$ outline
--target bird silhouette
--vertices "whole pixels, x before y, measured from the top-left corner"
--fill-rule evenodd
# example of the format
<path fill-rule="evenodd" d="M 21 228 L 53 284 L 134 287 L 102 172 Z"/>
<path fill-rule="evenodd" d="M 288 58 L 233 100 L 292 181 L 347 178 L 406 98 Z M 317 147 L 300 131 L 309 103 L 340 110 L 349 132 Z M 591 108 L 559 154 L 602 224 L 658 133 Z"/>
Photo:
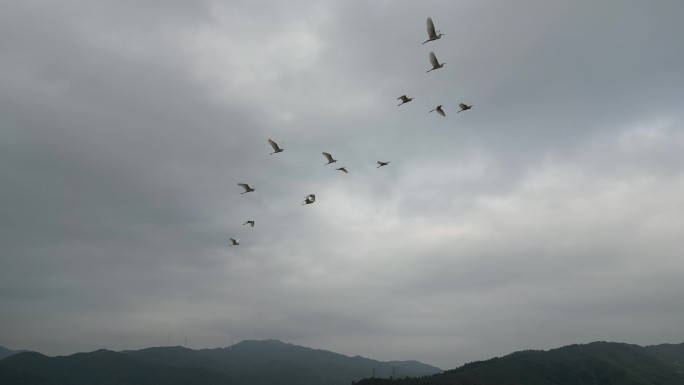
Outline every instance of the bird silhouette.
<path fill-rule="evenodd" d="M 248 185 L 249 184 L 243 183 L 238 183 L 238 185 L 242 187 L 245 191 L 240 194 L 242 194 L 255 191 L 256 190 Z"/>
<path fill-rule="evenodd" d="M 440 114 L 440 115 L 444 117 L 445 115 L 445 113 L 442 108 L 444 106 L 442 105 L 438 105 L 438 106 L 428 112 L 430 113 L 434 111 L 435 111 Z"/>
<path fill-rule="evenodd" d="M 322 154 L 328 161 L 329 162 L 323 165 L 325 165 L 337 162 L 337 160 L 333 159 L 332 155 L 326 152 L 322 152 Z"/>
<path fill-rule="evenodd" d="M 435 52 L 430 52 L 429 57 L 431 64 L 433 68 L 425 72 L 427 73 L 432 71 L 443 67 L 446 63 L 442 63 L 440 64 L 434 53 Z"/>
<path fill-rule="evenodd" d="M 429 39 L 422 43 L 423 44 L 424 44 L 430 41 L 436 40 L 441 38 L 444 34 L 435 31 L 435 28 L 432 20 L 430 16 L 427 19 L 427 31 Z"/>
<path fill-rule="evenodd" d="M 376 168 L 379 168 L 387 165 L 392 162 L 389 162 L 391 161 L 385 162 L 377 161 L 377 165 L 378 164 L 380 165 Z"/>
<path fill-rule="evenodd" d="M 414 99 L 406 96 L 408 95 L 403 95 L 396 99 L 403 101 L 399 104 L 397 105 L 399 106 L 403 104 L 407 103 L 413 100 Z"/>
<path fill-rule="evenodd" d="M 249 220 L 244 223 L 243 224 L 243 225 L 247 225 L 248 224 L 252 227 L 254 227 L 255 223 L 255 221 L 253 220 Z"/>
<path fill-rule="evenodd" d="M 315 202 L 315 194 L 310 194 L 306 196 L 302 204 L 303 205 L 311 204 Z"/>
<path fill-rule="evenodd" d="M 239 241 L 239 237 L 238 239 L 230 238 L 231 244 L 228 246 L 236 246 L 240 244 Z"/>
<path fill-rule="evenodd" d="M 346 167 L 342 167 L 335 169 L 338 170 L 345 172 L 343 173 L 348 173 L 348 170 L 347 172 Z"/>
<path fill-rule="evenodd" d="M 274 152 L 270 153 L 269 155 L 282 152 L 285 150 L 281 148 L 272 140 L 269 137 L 268 142 L 271 146 L 273 148 Z"/>
<path fill-rule="evenodd" d="M 459 104 L 460 110 L 456 112 L 459 113 L 470 109 L 475 105 L 468 105 L 464 103 L 461 103 Z"/>

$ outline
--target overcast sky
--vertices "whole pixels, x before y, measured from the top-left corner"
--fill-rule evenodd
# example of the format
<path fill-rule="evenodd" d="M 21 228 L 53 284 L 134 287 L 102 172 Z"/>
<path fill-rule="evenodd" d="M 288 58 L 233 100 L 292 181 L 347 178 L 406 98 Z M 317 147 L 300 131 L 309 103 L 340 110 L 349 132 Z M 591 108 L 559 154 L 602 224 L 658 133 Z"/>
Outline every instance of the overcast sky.
<path fill-rule="evenodd" d="M 361 1 L 8 1 L 0 5 L 0 345 L 58 355 L 100 349 L 134 349 L 168 344 L 210 349 L 242 340 L 275 338 L 290 343 L 382 360 L 416 359 L 445 369 L 523 349 L 546 349 L 598 340 L 648 344 L 681 343 L 684 318 L 684 2 L 679 0 Z M 445 36 L 424 45 L 428 15 Z M 428 74 L 430 50 L 447 65 Z M 339 162 L 324 167 L 323 150 L 331 153 Z M 404 93 L 416 99 L 398 108 L 396 98 Z M 271 156 L 268 137 L 286 150 Z M 250 183 L 257 191 L 241 195 L 240 182 Z M 314 205 L 300 205 L 309 192 L 317 195 Z M 460 102 L 475 104 L 471 110 L 456 114 Z M 447 117 L 427 112 L 442 103 Z M 228 247 L 228 237 L 241 238 L 240 246 Z M 254 229 L 241 224 L 255 219 Z M 376 169 L 378 160 L 392 163 Z M 334 169 L 346 165 L 349 175 Z"/>

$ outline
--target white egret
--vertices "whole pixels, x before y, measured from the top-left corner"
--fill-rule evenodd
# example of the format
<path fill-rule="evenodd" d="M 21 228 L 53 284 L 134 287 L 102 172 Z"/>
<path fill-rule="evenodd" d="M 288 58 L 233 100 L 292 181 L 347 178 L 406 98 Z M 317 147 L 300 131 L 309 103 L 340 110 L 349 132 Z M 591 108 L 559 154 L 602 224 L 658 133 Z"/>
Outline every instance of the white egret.
<path fill-rule="evenodd" d="M 445 113 L 442 108 L 444 106 L 442 105 L 438 105 L 437 107 L 429 111 L 429 113 L 435 111 L 441 115 L 441 116 L 445 116 Z"/>
<path fill-rule="evenodd" d="M 430 52 L 429 57 L 431 64 L 433 68 L 425 72 L 427 73 L 429 72 L 443 67 L 446 63 L 442 63 L 440 64 L 434 53 L 435 52 Z"/>
<path fill-rule="evenodd" d="M 280 148 L 273 140 L 269 138 L 268 141 L 268 142 L 271 146 L 273 148 L 274 152 L 270 153 L 269 155 L 282 152 L 285 149 Z"/>
<path fill-rule="evenodd" d="M 422 43 L 423 44 L 424 44 L 430 41 L 436 40 L 441 38 L 444 34 L 440 33 L 440 31 L 435 31 L 435 28 L 432 20 L 431 17 L 427 17 L 427 31 L 429 39 Z"/>
<path fill-rule="evenodd" d="M 406 95 L 403 95 L 396 99 L 401 101 L 403 102 L 397 105 L 399 106 L 403 104 L 407 103 L 413 100 L 415 98 L 411 98 Z"/>
<path fill-rule="evenodd" d="M 329 162 L 323 165 L 325 165 L 337 162 L 337 160 L 333 159 L 332 155 L 331 154 L 326 152 L 322 152 L 322 154 L 328 161 Z"/>
<path fill-rule="evenodd" d="M 315 202 L 315 194 L 310 194 L 306 196 L 302 204 L 303 205 L 307 204 L 311 204 Z"/>
<path fill-rule="evenodd" d="M 248 185 L 249 184 L 243 183 L 238 183 L 238 185 L 242 187 L 245 191 L 240 194 L 242 194 L 255 191 L 256 190 Z"/>
<path fill-rule="evenodd" d="M 457 113 L 471 109 L 474 105 L 468 105 L 464 103 L 460 103 L 459 106 L 461 108 Z"/>

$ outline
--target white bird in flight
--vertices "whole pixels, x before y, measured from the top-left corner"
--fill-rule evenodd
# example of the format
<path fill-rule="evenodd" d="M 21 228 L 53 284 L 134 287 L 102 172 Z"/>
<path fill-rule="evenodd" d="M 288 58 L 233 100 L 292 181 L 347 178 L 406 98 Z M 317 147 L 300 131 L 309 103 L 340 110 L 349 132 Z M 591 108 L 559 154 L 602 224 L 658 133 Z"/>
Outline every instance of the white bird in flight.
<path fill-rule="evenodd" d="M 346 167 L 342 167 L 335 169 L 338 170 L 345 172 L 343 173 L 348 173 L 348 170 L 347 172 Z"/>
<path fill-rule="evenodd" d="M 433 68 L 425 72 L 427 73 L 429 72 L 443 67 L 446 63 L 442 63 L 440 64 L 434 53 L 435 52 L 430 52 L 429 57 L 431 64 Z"/>
<path fill-rule="evenodd" d="M 457 113 L 471 109 L 474 105 L 468 105 L 464 103 L 460 103 L 459 106 L 461 108 Z"/>
<path fill-rule="evenodd" d="M 380 165 L 376 168 L 380 168 L 380 167 L 388 165 L 390 163 L 392 163 L 390 161 L 386 162 L 377 161 L 377 165 L 378 164 Z"/>
<path fill-rule="evenodd" d="M 255 221 L 253 220 L 250 220 L 246 221 L 244 224 L 243 222 L 243 226 L 248 224 L 252 227 L 254 227 L 255 223 Z"/>
<path fill-rule="evenodd" d="M 306 196 L 302 204 L 303 205 L 307 204 L 311 204 L 315 202 L 315 194 L 310 194 Z"/>
<path fill-rule="evenodd" d="M 430 41 L 436 40 L 441 38 L 444 34 L 440 33 L 440 31 L 435 32 L 435 28 L 432 20 L 430 16 L 427 19 L 427 31 L 429 39 L 422 43 L 423 44 L 424 44 Z"/>
<path fill-rule="evenodd" d="M 236 246 L 240 244 L 239 241 L 239 237 L 238 239 L 230 238 L 231 244 L 228 246 Z"/>
<path fill-rule="evenodd" d="M 403 101 L 399 104 L 397 105 L 399 106 L 403 104 L 407 103 L 413 100 L 415 98 L 411 98 L 406 95 L 403 95 L 396 99 Z"/>
<path fill-rule="evenodd" d="M 277 143 L 276 143 L 271 139 L 269 137 L 268 142 L 271 146 L 273 148 L 274 152 L 270 153 L 269 155 L 282 152 L 285 149 L 280 148 Z"/>
<path fill-rule="evenodd" d="M 444 117 L 445 115 L 445 113 L 442 108 L 444 106 L 442 105 L 438 105 L 437 107 L 429 111 L 429 113 L 435 111 L 440 114 L 440 115 Z"/>
<path fill-rule="evenodd" d="M 242 194 L 255 191 L 256 190 L 248 185 L 249 184 L 243 183 L 238 183 L 238 185 L 242 187 L 245 191 L 240 194 Z"/>
<path fill-rule="evenodd" d="M 322 154 L 328 161 L 329 162 L 323 165 L 325 165 L 337 162 L 337 160 L 333 159 L 332 155 L 331 154 L 326 152 L 322 152 Z"/>

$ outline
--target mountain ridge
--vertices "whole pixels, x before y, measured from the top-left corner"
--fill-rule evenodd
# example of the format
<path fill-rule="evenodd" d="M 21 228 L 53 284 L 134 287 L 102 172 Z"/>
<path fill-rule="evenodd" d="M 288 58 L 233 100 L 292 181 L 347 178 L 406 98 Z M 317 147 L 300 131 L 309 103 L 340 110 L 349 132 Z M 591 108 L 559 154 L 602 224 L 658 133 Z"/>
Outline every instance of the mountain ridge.
<path fill-rule="evenodd" d="M 78 353 L 67 356 L 50 357 L 37 353 L 19 353 L 0 361 L 0 381 L 3 385 L 20 384 L 86 384 L 102 385 L 115 383 L 143 385 L 157 383 L 194 385 L 199 384 L 252 385 L 283 384 L 314 385 L 318 384 L 345 385 L 375 373 L 382 376 L 398 372 L 405 376 L 418 376 L 441 372 L 441 369 L 414 361 L 401 361 L 383 362 L 358 356 L 352 357 L 320 349 L 312 349 L 275 340 L 258 341 L 248 340 L 225 348 L 203 349 L 195 350 L 179 346 L 165 347 L 154 347 L 137 350 L 126 350 L 119 352 L 102 349 L 87 353 Z"/>
<path fill-rule="evenodd" d="M 598 341 L 586 344 L 575 344 L 547 350 L 525 350 L 512 353 L 505 356 L 467 363 L 457 368 L 421 378 L 399 379 L 367 378 L 357 382 L 357 385 L 431 385 L 439 384 L 460 385 L 498 385 L 502 384 L 529 385 L 684 385 L 684 371 L 679 363 L 684 361 L 684 344 L 670 344 L 652 345 L 644 347 L 638 345 L 612 342 Z"/>

